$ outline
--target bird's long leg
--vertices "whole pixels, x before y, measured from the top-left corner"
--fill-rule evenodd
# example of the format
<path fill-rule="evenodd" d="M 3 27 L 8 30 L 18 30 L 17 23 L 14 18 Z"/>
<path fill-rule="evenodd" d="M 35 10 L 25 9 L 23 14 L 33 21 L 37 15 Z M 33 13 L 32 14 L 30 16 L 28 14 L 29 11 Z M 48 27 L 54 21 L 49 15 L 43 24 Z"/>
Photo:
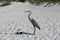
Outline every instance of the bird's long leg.
<path fill-rule="evenodd" d="M 34 36 L 35 34 L 36 28 L 34 26 Z"/>

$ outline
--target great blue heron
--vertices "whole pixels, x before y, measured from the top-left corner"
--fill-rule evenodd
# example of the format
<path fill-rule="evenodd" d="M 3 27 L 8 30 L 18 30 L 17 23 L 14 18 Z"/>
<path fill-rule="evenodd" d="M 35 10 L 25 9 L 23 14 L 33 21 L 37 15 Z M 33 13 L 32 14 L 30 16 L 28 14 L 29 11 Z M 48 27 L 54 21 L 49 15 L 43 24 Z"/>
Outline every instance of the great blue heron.
<path fill-rule="evenodd" d="M 37 27 L 40 31 L 40 28 L 37 22 L 32 18 L 30 18 L 31 12 L 32 11 L 26 11 L 24 12 L 29 12 L 28 18 L 29 20 L 32 24 L 34 28 L 34 34 L 35 36 L 35 31 Z M 36 27 L 36 28 L 35 29 L 35 27 Z"/>

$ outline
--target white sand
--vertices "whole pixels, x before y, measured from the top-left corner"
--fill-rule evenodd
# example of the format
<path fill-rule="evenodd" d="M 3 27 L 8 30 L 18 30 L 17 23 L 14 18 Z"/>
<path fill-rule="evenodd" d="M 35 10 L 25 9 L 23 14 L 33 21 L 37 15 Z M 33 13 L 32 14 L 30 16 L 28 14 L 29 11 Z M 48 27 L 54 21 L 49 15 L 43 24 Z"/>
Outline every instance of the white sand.
<path fill-rule="evenodd" d="M 0 40 L 60 40 L 60 6 L 58 5 L 57 5 L 50 7 L 43 7 L 43 5 L 38 6 L 34 6 L 28 3 L 29 2 L 23 3 L 19 3 L 13 2 L 11 5 L 3 7 L 0 7 Z M 13 34 L 19 30 L 17 29 L 21 30 L 18 32 L 22 31 L 30 33 L 33 33 L 34 31 L 34 29 L 31 23 L 28 19 L 27 16 L 28 18 L 28 13 L 23 13 L 26 11 L 27 11 L 30 10 L 32 12 L 31 17 L 32 18 L 34 18 L 39 25 L 41 29 L 42 30 L 38 30 L 36 27 L 36 35 L 29 35 L 25 34 L 19 35 Z"/>

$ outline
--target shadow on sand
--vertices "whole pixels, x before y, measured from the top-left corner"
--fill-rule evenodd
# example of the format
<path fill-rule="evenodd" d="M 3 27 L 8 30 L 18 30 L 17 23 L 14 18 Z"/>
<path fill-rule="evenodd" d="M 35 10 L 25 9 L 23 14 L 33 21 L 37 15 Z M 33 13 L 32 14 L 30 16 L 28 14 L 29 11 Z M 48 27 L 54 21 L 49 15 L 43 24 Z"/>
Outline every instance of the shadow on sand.
<path fill-rule="evenodd" d="M 23 34 L 28 35 L 33 35 L 35 34 L 24 32 L 15 32 L 17 33 L 13 33 L 19 35 Z"/>

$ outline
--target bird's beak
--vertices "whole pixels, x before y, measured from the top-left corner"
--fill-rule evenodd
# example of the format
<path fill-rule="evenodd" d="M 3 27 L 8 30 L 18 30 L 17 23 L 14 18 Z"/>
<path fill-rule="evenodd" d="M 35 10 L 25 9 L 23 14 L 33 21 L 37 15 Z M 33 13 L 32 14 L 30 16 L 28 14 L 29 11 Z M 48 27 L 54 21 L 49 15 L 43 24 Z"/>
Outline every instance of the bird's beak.
<path fill-rule="evenodd" d="M 26 13 L 28 11 L 23 12 Z"/>

